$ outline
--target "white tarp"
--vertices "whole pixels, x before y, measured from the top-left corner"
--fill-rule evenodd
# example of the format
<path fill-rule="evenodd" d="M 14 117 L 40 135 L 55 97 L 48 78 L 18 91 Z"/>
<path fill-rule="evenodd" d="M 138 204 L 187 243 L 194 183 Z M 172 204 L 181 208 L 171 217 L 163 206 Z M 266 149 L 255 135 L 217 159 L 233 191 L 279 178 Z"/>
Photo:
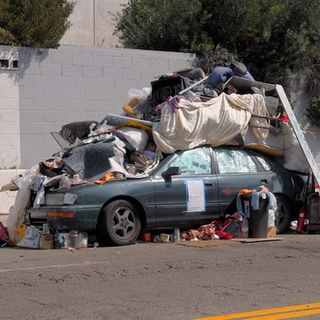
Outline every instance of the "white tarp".
<path fill-rule="evenodd" d="M 178 111 L 174 112 L 168 103 L 162 108 L 161 121 L 153 126 L 153 137 L 156 144 L 160 150 L 165 153 L 172 153 L 178 150 L 185 150 L 206 144 L 214 146 L 222 145 L 230 141 L 248 126 L 249 120 L 252 125 L 267 125 L 264 119 L 251 118 L 251 112 L 265 116 L 267 112 L 263 96 L 259 94 L 249 94 L 241 95 L 235 94 L 227 95 L 223 92 L 221 95 L 206 102 L 192 102 L 184 98 L 180 99 Z M 262 141 L 267 135 L 269 130 L 261 129 L 254 132 Z"/>

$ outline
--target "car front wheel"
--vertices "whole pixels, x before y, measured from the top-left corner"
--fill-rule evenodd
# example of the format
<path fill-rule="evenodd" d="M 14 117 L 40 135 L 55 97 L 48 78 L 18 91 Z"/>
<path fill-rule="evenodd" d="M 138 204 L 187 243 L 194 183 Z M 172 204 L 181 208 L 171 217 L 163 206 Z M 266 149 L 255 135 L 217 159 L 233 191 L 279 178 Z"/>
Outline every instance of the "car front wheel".
<path fill-rule="evenodd" d="M 117 200 L 110 203 L 103 209 L 102 216 L 99 222 L 98 229 L 98 236 L 100 241 L 104 243 L 111 243 L 117 245 L 128 245 L 134 243 L 137 239 L 141 230 L 141 225 L 138 212 L 134 206 L 129 202 L 125 200 Z"/>

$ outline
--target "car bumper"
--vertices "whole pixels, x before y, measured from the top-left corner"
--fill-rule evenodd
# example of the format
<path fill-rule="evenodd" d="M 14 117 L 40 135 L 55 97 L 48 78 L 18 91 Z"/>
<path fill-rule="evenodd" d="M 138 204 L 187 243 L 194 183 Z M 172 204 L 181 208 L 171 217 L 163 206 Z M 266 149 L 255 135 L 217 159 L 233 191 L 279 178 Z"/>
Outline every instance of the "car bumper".
<path fill-rule="evenodd" d="M 27 212 L 27 216 L 31 224 L 36 226 L 44 223 L 48 223 L 50 227 L 58 231 L 80 230 L 81 231 L 92 231 L 96 229 L 97 222 L 99 214 L 101 210 L 101 206 L 85 205 L 87 206 L 73 206 L 70 205 L 66 206 L 52 207 L 54 206 L 43 207 L 39 209 L 34 209 L 30 208 Z"/>

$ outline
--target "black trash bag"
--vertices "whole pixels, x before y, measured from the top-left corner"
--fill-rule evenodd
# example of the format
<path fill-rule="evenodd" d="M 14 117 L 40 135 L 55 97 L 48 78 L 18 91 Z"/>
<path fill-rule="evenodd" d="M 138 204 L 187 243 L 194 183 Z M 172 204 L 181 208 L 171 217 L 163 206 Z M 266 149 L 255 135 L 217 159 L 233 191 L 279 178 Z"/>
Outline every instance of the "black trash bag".
<path fill-rule="evenodd" d="M 245 75 L 248 71 L 246 67 L 243 63 L 239 62 L 232 62 L 226 65 L 226 66 L 230 67 L 232 70 L 235 76 L 241 77 Z"/>
<path fill-rule="evenodd" d="M 62 126 L 60 133 L 61 136 L 71 144 L 75 142 L 76 138 L 82 139 L 88 136 L 90 132 L 90 125 L 93 123 L 97 125 L 99 123 L 96 121 L 80 121 L 76 122 L 72 122 Z"/>
<path fill-rule="evenodd" d="M 155 104 L 155 106 L 165 101 L 169 96 L 173 96 L 177 95 L 180 91 L 184 89 L 184 83 L 182 80 L 181 76 L 177 75 L 171 75 L 173 76 L 164 77 L 160 77 L 160 79 L 155 81 L 151 82 L 152 90 L 152 94 L 151 92 L 152 99 Z"/>

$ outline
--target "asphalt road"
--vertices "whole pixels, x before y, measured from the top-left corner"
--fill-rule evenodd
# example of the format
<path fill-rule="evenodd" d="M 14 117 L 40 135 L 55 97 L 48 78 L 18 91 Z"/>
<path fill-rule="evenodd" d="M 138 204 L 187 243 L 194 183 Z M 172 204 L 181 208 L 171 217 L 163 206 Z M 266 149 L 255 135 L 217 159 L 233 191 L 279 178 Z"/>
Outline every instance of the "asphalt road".
<path fill-rule="evenodd" d="M 320 301 L 320 252 L 319 247 L 320 235 L 284 235 L 284 241 L 248 244 L 236 242 L 217 242 L 214 246 L 202 248 L 170 244 L 143 243 L 125 247 L 110 247 L 80 250 L 73 253 L 67 250 L 27 250 L 11 248 L 0 248 L 0 320 L 15 319 L 82 319 L 147 319 L 192 319 L 227 313 L 276 307 Z M 320 319 L 318 315 L 307 319 Z"/>

